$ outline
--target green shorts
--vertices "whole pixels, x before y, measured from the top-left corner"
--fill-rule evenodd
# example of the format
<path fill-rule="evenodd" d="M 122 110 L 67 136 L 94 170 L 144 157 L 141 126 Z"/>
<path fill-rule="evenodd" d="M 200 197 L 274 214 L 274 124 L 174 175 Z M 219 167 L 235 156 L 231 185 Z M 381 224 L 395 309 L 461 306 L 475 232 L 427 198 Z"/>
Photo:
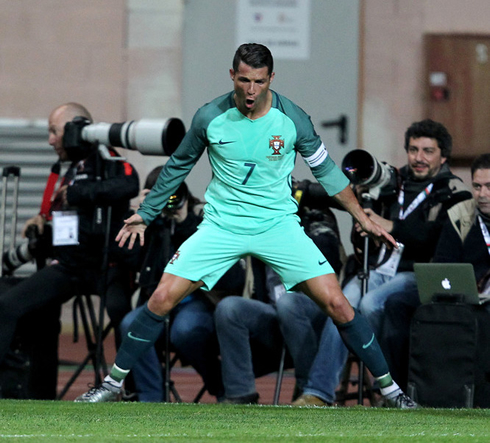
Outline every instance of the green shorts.
<path fill-rule="evenodd" d="M 165 272 L 193 281 L 204 281 L 204 290 L 210 290 L 229 268 L 241 258 L 250 255 L 259 259 L 271 267 L 279 275 L 287 290 L 291 290 L 295 285 L 311 278 L 335 272 L 313 241 L 307 236 L 296 217 L 291 216 L 285 218 L 271 229 L 256 235 L 243 235 L 230 232 L 204 220 L 200 225 L 198 231 L 182 244 L 165 268 Z"/>

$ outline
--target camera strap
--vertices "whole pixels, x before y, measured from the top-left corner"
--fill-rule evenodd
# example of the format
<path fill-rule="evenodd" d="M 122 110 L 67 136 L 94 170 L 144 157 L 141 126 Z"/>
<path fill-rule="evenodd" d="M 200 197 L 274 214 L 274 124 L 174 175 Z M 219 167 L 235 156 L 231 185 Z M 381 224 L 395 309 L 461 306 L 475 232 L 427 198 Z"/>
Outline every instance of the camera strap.
<path fill-rule="evenodd" d="M 485 243 L 487 247 L 488 252 L 490 255 L 490 234 L 487 227 L 484 222 L 481 216 L 479 215 L 478 214 L 478 218 L 480 226 L 481 231 L 484 238 Z"/>
<path fill-rule="evenodd" d="M 40 213 L 46 220 L 51 220 L 51 211 L 50 213 L 51 205 L 51 201 L 54 191 L 55 186 L 59 178 L 60 170 L 60 163 L 59 161 L 53 165 L 44 191 L 43 198 L 41 206 Z"/>
<path fill-rule="evenodd" d="M 386 252 L 387 252 L 385 243 L 382 246 L 379 254 L 376 271 L 379 273 L 392 277 L 396 274 L 403 253 L 404 247 L 403 243 L 398 243 L 398 248 L 391 251 L 391 255 L 385 259 Z M 409 215 L 425 200 L 432 190 L 434 185 L 431 182 L 426 188 L 421 191 L 411 203 L 405 211 L 403 210 L 405 194 L 403 184 L 401 187 L 398 199 L 398 203 L 400 207 L 399 215 L 399 219 L 403 220 Z"/>
<path fill-rule="evenodd" d="M 65 185 L 70 185 L 73 183 L 76 172 L 81 162 L 77 165 L 73 166 L 73 164 L 69 167 L 59 185 L 57 193 L 54 190 L 57 182 L 58 182 L 60 170 L 60 166 L 59 162 L 53 165 L 50 176 L 49 176 L 43 196 L 40 213 L 46 220 L 51 221 L 52 219 L 52 212 L 56 210 L 61 210 L 62 206 L 62 202 L 59 193 L 59 188 Z"/>
<path fill-rule="evenodd" d="M 403 208 L 404 204 L 404 188 L 402 184 L 398 199 L 399 207 L 400 205 L 399 218 L 400 220 L 404 220 L 409 215 L 425 200 L 432 190 L 434 185 L 433 183 L 430 183 L 425 189 L 421 191 L 404 212 Z"/>

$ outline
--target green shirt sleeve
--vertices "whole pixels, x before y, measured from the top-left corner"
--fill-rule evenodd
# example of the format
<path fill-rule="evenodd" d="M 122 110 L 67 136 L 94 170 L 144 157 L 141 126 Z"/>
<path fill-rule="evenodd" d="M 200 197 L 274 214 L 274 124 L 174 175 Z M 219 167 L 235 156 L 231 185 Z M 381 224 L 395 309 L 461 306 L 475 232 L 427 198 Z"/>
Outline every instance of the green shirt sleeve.
<path fill-rule="evenodd" d="M 137 212 L 142 218 L 145 224 L 148 225 L 158 216 L 166 205 L 169 199 L 176 191 L 180 185 L 185 179 L 200 158 L 206 148 L 207 144 L 205 125 L 200 112 L 198 110 L 189 129 L 181 143 L 174 153 L 168 160 L 161 172 L 154 186 L 141 205 Z"/>
<path fill-rule="evenodd" d="M 336 195 L 349 185 L 350 181 L 332 159 L 329 155 L 320 166 L 311 168 L 313 174 L 318 181 L 330 196 Z"/>
<path fill-rule="evenodd" d="M 297 133 L 297 139 L 295 145 L 297 150 L 311 170 L 316 179 L 324 188 L 330 196 L 335 195 L 341 191 L 350 184 L 350 181 L 330 157 L 326 148 L 318 135 L 314 129 L 310 116 L 301 108 L 285 97 L 274 92 L 274 105 L 294 121 Z"/>

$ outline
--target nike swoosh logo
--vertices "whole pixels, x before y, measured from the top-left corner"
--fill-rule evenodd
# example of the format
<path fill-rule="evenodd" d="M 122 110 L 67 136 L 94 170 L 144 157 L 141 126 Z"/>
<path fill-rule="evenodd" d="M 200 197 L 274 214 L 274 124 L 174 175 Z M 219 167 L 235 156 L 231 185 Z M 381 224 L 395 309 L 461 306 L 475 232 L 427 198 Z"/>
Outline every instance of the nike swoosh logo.
<path fill-rule="evenodd" d="M 371 339 L 367 344 L 362 345 L 362 348 L 365 349 L 369 347 L 374 341 L 375 337 L 374 332 Z"/>
<path fill-rule="evenodd" d="M 221 139 L 220 141 L 219 139 L 219 144 L 222 145 L 230 144 L 231 143 L 235 143 L 235 141 L 224 141 Z"/>
<path fill-rule="evenodd" d="M 134 336 L 131 331 L 129 332 L 127 333 L 129 334 L 127 334 L 129 338 L 139 341 L 144 342 L 150 343 L 152 341 L 150 340 L 149 340 L 137 337 Z"/>
<path fill-rule="evenodd" d="M 319 259 L 318 264 L 321 265 L 322 265 L 326 263 L 327 261 L 328 260 L 320 261 Z"/>

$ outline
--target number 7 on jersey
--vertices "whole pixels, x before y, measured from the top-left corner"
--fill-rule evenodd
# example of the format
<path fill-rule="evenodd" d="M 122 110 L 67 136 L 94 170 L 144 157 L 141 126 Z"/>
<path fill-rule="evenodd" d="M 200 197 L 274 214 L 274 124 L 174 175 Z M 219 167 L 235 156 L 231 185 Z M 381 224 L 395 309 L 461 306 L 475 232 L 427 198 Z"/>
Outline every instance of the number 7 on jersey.
<path fill-rule="evenodd" d="M 256 166 L 256 164 L 254 163 L 244 163 L 244 165 L 250 169 L 247 174 L 244 180 L 243 179 L 242 185 L 245 185 L 248 181 L 253 171 Z"/>

